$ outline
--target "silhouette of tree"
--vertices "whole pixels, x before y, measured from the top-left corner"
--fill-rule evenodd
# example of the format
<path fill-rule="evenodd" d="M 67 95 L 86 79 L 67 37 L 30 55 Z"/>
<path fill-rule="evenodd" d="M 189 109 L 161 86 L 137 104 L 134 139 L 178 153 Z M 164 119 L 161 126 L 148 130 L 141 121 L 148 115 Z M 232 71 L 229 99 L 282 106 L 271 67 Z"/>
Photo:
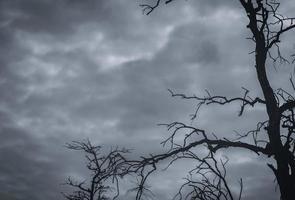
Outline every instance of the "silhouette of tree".
<path fill-rule="evenodd" d="M 67 148 L 74 150 L 82 151 L 85 155 L 87 162 L 87 169 L 91 172 L 90 180 L 86 181 L 78 182 L 69 177 L 65 184 L 70 186 L 74 188 L 73 194 L 64 194 L 64 197 L 69 200 L 101 200 L 116 199 L 119 195 L 119 178 L 121 178 L 125 175 L 127 171 L 126 166 L 126 161 L 125 155 L 130 152 L 126 149 L 120 149 L 118 148 L 112 149 L 107 153 L 103 154 L 101 146 L 96 146 L 92 145 L 88 139 L 87 141 L 81 142 L 75 141 L 69 144 L 67 144 Z"/>
<path fill-rule="evenodd" d="M 80 181 L 76 181 L 69 177 L 64 184 L 74 188 L 73 192 L 69 194 L 63 193 L 64 197 L 69 200 L 104 200 L 117 199 L 120 194 L 119 179 L 123 179 L 127 176 L 131 176 L 136 179 L 135 186 L 127 191 L 130 192 L 136 192 L 136 199 L 141 199 L 141 197 L 149 198 L 154 195 L 145 184 L 145 182 L 149 174 L 153 172 L 153 170 L 149 171 L 147 175 L 146 172 L 147 165 L 145 161 L 128 159 L 127 154 L 131 153 L 128 149 L 116 147 L 107 152 L 103 151 L 103 147 L 94 145 L 88 140 L 84 141 L 74 141 L 65 145 L 70 150 L 80 151 L 85 154 L 86 166 L 90 175 L 88 180 Z"/>
<path fill-rule="evenodd" d="M 279 13 L 280 2 L 276 0 L 238 0 L 241 4 L 249 21 L 247 27 L 252 35 L 248 38 L 255 43 L 254 55 L 256 74 L 264 97 L 251 97 L 249 89 L 243 88 L 243 96 L 231 98 L 220 95 L 212 95 L 207 90 L 204 98 L 194 95 L 190 96 L 169 90 L 172 96 L 198 101 L 197 107 L 191 119 L 195 120 L 199 110 L 202 106 L 209 106 L 214 104 L 223 105 L 234 103 L 240 103 L 239 116 L 243 115 L 246 107 L 255 108 L 258 104 L 264 106 L 268 118 L 264 121 L 259 121 L 255 129 L 242 134 L 238 134 L 236 138 L 231 140 L 214 134 L 210 134 L 204 129 L 180 122 L 175 122 L 164 124 L 171 133 L 169 137 L 161 143 L 169 147 L 166 152 L 159 154 L 152 154 L 137 160 L 126 159 L 125 154 L 129 152 L 124 149 L 116 149 L 105 155 L 100 154 L 101 147 L 92 145 L 89 141 L 85 142 L 75 142 L 68 145 L 69 149 L 84 151 L 88 162 L 87 167 L 92 173 L 90 183 L 82 182 L 77 183 L 68 178 L 67 184 L 77 189 L 73 194 L 65 195 L 68 200 L 95 199 L 109 199 L 111 188 L 116 191 L 112 198 L 117 198 L 119 194 L 118 178 L 133 174 L 139 178 L 138 185 L 131 191 L 137 191 L 136 200 L 140 200 L 148 189 L 145 184 L 149 176 L 156 170 L 160 162 L 169 161 L 168 167 L 176 161 L 184 159 L 190 159 L 198 163 L 196 167 L 190 171 L 186 180 L 177 193 L 174 199 L 215 200 L 228 200 L 241 199 L 243 186 L 242 180 L 240 180 L 240 192 L 233 192 L 227 182 L 226 177 L 227 173 L 226 168 L 227 159 L 217 159 L 216 155 L 221 149 L 234 148 L 242 149 L 256 153 L 258 156 L 265 155 L 273 159 L 273 164 L 267 163 L 268 167 L 272 170 L 279 186 L 282 200 L 295 200 L 295 118 L 294 114 L 295 96 L 283 88 L 279 88 L 275 90 L 271 87 L 267 73 L 267 61 L 291 63 L 288 59 L 282 56 L 279 45 L 282 35 L 295 28 L 294 18 L 287 17 Z M 154 0 L 153 4 L 147 3 L 140 4 L 144 13 L 148 15 L 161 5 L 170 3 L 177 0 Z M 295 92 L 295 86 L 291 77 L 290 84 Z M 204 151 L 197 151 L 202 147 Z M 201 152 L 205 152 L 205 156 Z"/>
<path fill-rule="evenodd" d="M 260 87 L 263 93 L 263 97 L 249 97 L 249 89 L 243 88 L 245 94 L 240 97 L 230 98 L 223 96 L 213 95 L 206 91 L 205 97 L 192 96 L 171 92 L 172 97 L 179 97 L 185 99 L 191 99 L 197 101 L 198 105 L 192 119 L 195 119 L 201 106 L 214 104 L 223 105 L 237 102 L 241 104 L 239 112 L 239 116 L 243 115 L 246 107 L 255 107 L 259 104 L 264 106 L 268 119 L 257 123 L 257 128 L 244 134 L 238 134 L 237 138 L 233 140 L 225 138 L 219 138 L 214 134 L 208 134 L 204 129 L 179 122 L 175 122 L 165 125 L 172 134 L 162 143 L 165 145 L 169 144 L 171 148 L 165 153 L 156 155 L 152 155 L 142 160 L 140 167 L 144 168 L 148 171 L 143 178 L 142 185 L 150 173 L 155 170 L 158 163 L 164 160 L 171 160 L 170 165 L 176 160 L 189 157 L 201 163 L 196 169 L 199 174 L 204 165 L 213 172 L 220 172 L 210 168 L 213 164 L 207 164 L 208 157 L 216 161 L 214 157 L 215 153 L 221 149 L 230 148 L 239 148 L 254 152 L 258 155 L 265 155 L 274 159 L 273 164 L 268 163 L 268 167 L 272 170 L 277 181 L 280 191 L 282 200 L 295 200 L 295 160 L 294 156 L 295 148 L 295 118 L 294 114 L 295 98 L 293 94 L 282 88 L 274 90 L 271 85 L 267 73 L 267 61 L 291 63 L 281 53 L 279 44 L 281 39 L 284 34 L 295 28 L 294 22 L 295 18 L 287 17 L 279 13 L 280 0 L 239 0 L 249 21 L 247 27 L 252 34 L 249 39 L 254 42 L 255 46 L 254 55 L 256 72 Z M 222 189 L 218 186 L 205 178 L 205 182 L 195 182 L 188 179 L 187 185 L 193 188 L 192 192 L 189 198 L 194 199 L 222 199 L 229 196 L 229 200 L 233 198 L 227 186 L 223 181 L 223 176 L 216 174 L 219 179 L 218 184 L 223 183 Z M 148 15 L 161 5 L 170 3 L 177 0 L 154 0 L 154 2 L 141 4 L 144 13 Z M 193 153 L 193 149 L 202 147 L 206 148 L 210 156 L 203 158 Z M 290 78 L 290 84 L 295 92 L 295 87 L 292 78 Z M 245 142 L 248 137 L 252 138 L 252 142 Z M 179 143 L 179 137 L 182 137 L 182 143 Z M 213 192 L 215 188 L 218 189 L 218 193 Z M 211 196 L 207 198 L 207 190 Z"/>

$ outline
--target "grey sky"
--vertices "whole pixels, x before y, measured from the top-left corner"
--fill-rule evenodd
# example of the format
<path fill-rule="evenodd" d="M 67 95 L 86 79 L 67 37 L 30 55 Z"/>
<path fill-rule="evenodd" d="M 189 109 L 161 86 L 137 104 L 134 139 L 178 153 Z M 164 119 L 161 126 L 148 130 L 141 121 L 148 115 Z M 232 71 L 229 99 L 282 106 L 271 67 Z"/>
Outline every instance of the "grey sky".
<path fill-rule="evenodd" d="M 60 192 L 66 188 L 60 186 L 68 175 L 80 177 L 85 174 L 83 157 L 65 149 L 64 144 L 69 141 L 89 138 L 93 143 L 108 146 L 117 145 L 132 148 L 136 154 L 159 151 L 161 147 L 159 143 L 169 133 L 162 127 L 157 127 L 158 123 L 180 120 L 189 123 L 189 115 L 194 112 L 195 107 L 194 103 L 170 97 L 167 88 L 183 93 L 203 95 L 207 88 L 211 93 L 238 96 L 243 94 L 242 86 L 250 89 L 253 96 L 261 95 L 253 66 L 253 55 L 249 55 L 253 47 L 250 41 L 245 39 L 250 34 L 246 28 L 247 20 L 241 7 L 236 0 L 203 0 L 179 1 L 159 8 L 149 16 L 143 15 L 139 5 L 141 1 L 114 0 L 0 0 L 0 90 L 1 94 L 0 103 L 0 199 L 33 200 L 43 200 L 62 199 Z M 245 183 L 245 199 L 277 199 L 273 181 L 274 177 L 266 166 L 266 161 L 246 152 L 235 151 L 229 168 L 233 185 L 243 176 Z M 265 119 L 263 109 L 248 109 L 243 117 L 237 118 L 239 105 L 234 104 L 224 107 L 203 108 L 196 123 L 207 129 L 230 137 L 234 135 L 234 130 L 243 131 L 255 128 L 257 121 Z M 183 162 L 152 180 L 157 199 L 165 200 L 174 195 L 179 181 L 185 174 Z M 274 87 L 289 87 L 288 79 L 293 66 L 281 66 L 275 70 L 271 64 L 269 69 Z M 287 55 L 294 47 L 291 33 L 287 42 L 282 44 L 282 50 Z M 282 9 L 289 13 L 294 13 L 295 2 L 284 0 Z"/>

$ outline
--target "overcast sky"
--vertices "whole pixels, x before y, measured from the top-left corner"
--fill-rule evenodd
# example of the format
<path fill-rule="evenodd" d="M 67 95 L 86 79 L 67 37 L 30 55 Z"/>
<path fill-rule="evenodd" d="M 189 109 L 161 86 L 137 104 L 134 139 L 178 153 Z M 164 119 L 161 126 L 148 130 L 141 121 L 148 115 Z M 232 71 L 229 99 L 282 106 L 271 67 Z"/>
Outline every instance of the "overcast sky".
<path fill-rule="evenodd" d="M 133 1 L 127 0 L 0 0 L 0 93 L 0 199 L 9 200 L 62 200 L 60 192 L 66 190 L 61 185 L 67 176 L 82 177 L 86 174 L 83 157 L 66 149 L 63 145 L 67 142 L 88 138 L 95 144 L 107 147 L 119 145 L 134 149 L 135 154 L 158 152 L 161 148 L 160 142 L 170 133 L 156 124 L 177 121 L 190 122 L 190 116 L 196 107 L 195 102 L 184 101 L 170 96 L 167 89 L 188 94 L 205 95 L 205 88 L 214 94 L 227 95 L 231 97 L 243 95 L 242 86 L 251 90 L 250 96 L 261 95 L 253 65 L 253 55 L 247 54 L 253 50 L 253 43 L 245 39 L 249 36 L 245 14 L 237 0 L 179 0 L 166 6 L 162 6 L 148 16 L 143 15 L 140 6 L 140 0 Z M 278 199 L 278 191 L 275 191 L 274 177 L 266 165 L 267 161 L 247 152 L 234 150 L 228 172 L 233 185 L 237 184 L 240 177 L 244 179 L 244 199 Z M 257 121 L 266 119 L 264 108 L 248 109 L 243 117 L 238 117 L 239 105 L 234 104 L 226 107 L 203 108 L 197 121 L 197 125 L 212 132 L 229 137 L 234 136 L 234 130 L 243 131 L 255 128 Z M 166 200 L 172 197 L 185 174 L 185 163 L 179 163 L 175 167 L 154 178 L 151 182 L 156 195 L 155 199 Z M 273 88 L 289 86 L 288 79 L 294 67 L 289 65 L 275 67 L 268 66 Z M 282 8 L 285 12 L 294 13 L 295 2 L 284 0 Z M 290 39 L 281 46 L 286 55 L 294 47 Z"/>

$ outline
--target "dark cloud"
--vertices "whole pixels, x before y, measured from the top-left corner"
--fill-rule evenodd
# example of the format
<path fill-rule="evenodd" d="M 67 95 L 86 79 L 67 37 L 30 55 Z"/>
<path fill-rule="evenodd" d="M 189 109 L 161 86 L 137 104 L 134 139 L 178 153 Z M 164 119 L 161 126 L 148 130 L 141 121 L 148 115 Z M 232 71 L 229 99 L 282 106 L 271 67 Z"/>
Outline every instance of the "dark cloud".
<path fill-rule="evenodd" d="M 62 180 L 62 174 L 66 174 L 66 167 L 61 162 L 61 158 L 57 152 L 51 151 L 55 148 L 61 149 L 59 145 L 54 143 L 49 140 L 44 140 L 32 135 L 24 130 L 18 127 L 7 114 L 1 112 L 1 122 L 0 133 L 1 137 L 0 148 L 0 159 L 1 163 L 0 170 L 0 182 L 1 188 L 0 195 L 1 199 L 57 199 L 60 195 L 60 184 Z"/>
<path fill-rule="evenodd" d="M 212 94 L 224 94 L 232 97 L 244 95 L 241 86 L 250 89 L 253 96 L 261 95 L 255 76 L 251 52 L 253 47 L 249 41 L 245 39 L 249 34 L 245 28 L 247 22 L 237 1 L 179 1 L 162 7 L 149 16 L 142 15 L 137 2 L 110 0 L 99 1 L 93 0 L 65 0 L 61 1 L 41 0 L 2 0 L 0 4 L 0 90 L 1 94 L 0 105 L 1 134 L 0 151 L 0 199 L 63 199 L 59 192 L 65 189 L 59 185 L 69 175 L 83 177 L 87 175 L 81 155 L 66 150 L 63 145 L 68 141 L 89 138 L 96 144 L 125 146 L 135 149 L 134 156 L 149 152 L 157 152 L 161 150 L 160 141 L 170 133 L 155 124 L 177 120 L 190 122 L 189 114 L 193 113 L 196 106 L 193 101 L 183 101 L 169 96 L 168 89 L 189 94 L 204 95 L 207 88 Z M 256 127 L 257 119 L 265 119 L 262 109 L 247 109 L 244 117 L 237 117 L 240 106 L 234 104 L 226 107 L 203 108 L 195 124 L 226 137 L 234 137 L 234 130 L 242 132 Z M 230 178 L 233 183 L 240 174 L 245 180 L 245 199 L 274 198 L 272 175 L 265 166 L 266 160 L 260 160 L 236 150 L 233 160 L 241 160 L 231 164 L 230 169 L 232 173 Z M 168 199 L 174 195 L 177 181 L 186 175 L 182 162 L 174 168 L 163 173 L 164 178 L 158 174 L 151 182 L 158 199 Z M 286 66 L 275 72 L 273 67 L 271 77 L 275 86 L 286 85 L 286 76 L 292 69 Z M 290 52 L 293 47 L 289 44 L 283 44 L 284 52 Z M 133 194 L 125 193 L 123 197 L 127 199 Z M 283 8 L 288 11 L 292 5 Z M 258 169 L 252 174 L 252 168 Z M 248 160 L 241 159 L 249 156 Z"/>

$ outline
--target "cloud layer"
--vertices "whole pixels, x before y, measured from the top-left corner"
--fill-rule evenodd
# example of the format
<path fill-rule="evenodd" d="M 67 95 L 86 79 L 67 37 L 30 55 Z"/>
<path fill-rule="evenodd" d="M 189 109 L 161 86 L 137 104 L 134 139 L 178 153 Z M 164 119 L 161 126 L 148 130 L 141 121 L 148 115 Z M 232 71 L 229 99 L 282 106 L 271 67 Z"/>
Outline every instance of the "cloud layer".
<path fill-rule="evenodd" d="M 64 144 L 69 141 L 90 138 L 95 144 L 124 146 L 134 149 L 136 154 L 159 151 L 161 147 L 159 143 L 168 133 L 156 124 L 179 120 L 189 122 L 189 114 L 193 113 L 195 108 L 194 102 L 184 101 L 170 97 L 167 89 L 190 94 L 204 95 L 206 89 L 213 93 L 231 96 L 239 96 L 243 94 L 241 87 L 249 88 L 253 96 L 261 95 L 253 66 L 253 55 L 248 55 L 253 47 L 250 41 L 245 39 L 250 33 L 245 29 L 247 21 L 241 8 L 236 1 L 179 1 L 160 8 L 148 16 L 143 15 L 137 2 L 118 0 L 64 0 L 60 1 L 42 0 L 1 0 L 0 5 L 0 89 L 1 93 L 0 106 L 0 161 L 0 199 L 23 199 L 40 200 L 62 199 L 60 192 L 65 189 L 60 185 L 68 175 L 81 176 L 85 174 L 83 157 L 65 149 Z M 231 164 L 233 184 L 241 176 L 245 181 L 245 199 L 277 199 L 278 193 L 274 191 L 273 177 L 266 165 L 266 159 L 258 159 L 253 155 L 238 151 L 232 155 L 236 161 Z M 265 118 L 264 109 L 250 110 L 243 117 L 237 118 L 239 106 L 234 104 L 223 108 L 215 107 L 201 110 L 201 117 L 197 119 L 197 124 L 211 131 L 226 135 L 234 135 L 234 130 L 243 131 L 255 128 L 257 121 Z M 165 182 L 155 179 L 153 184 L 158 199 L 166 199 L 173 196 L 176 188 L 175 181 L 184 176 L 183 163 L 164 173 Z M 292 70 L 291 66 L 284 66 L 276 71 L 270 66 L 271 77 L 276 87 L 284 86 L 289 83 L 284 81 Z M 288 13 L 295 6 L 293 2 L 285 2 L 284 8 Z M 285 43 L 286 52 L 291 49 L 290 44 Z M 163 184 L 170 186 L 159 190 Z M 253 173 L 253 168 L 257 169 L 257 173 Z M 243 160 L 245 156 L 250 159 Z"/>

